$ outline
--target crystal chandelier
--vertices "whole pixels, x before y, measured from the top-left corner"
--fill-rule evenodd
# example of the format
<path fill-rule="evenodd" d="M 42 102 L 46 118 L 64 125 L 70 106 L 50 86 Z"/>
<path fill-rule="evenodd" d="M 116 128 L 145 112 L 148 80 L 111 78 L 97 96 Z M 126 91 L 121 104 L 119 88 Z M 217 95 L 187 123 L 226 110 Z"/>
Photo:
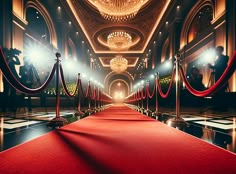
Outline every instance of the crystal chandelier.
<path fill-rule="evenodd" d="M 112 50 L 121 51 L 128 50 L 132 44 L 132 39 L 131 35 L 126 32 L 120 31 L 115 31 L 117 32 L 113 32 L 108 35 L 107 40 L 108 47 Z"/>
<path fill-rule="evenodd" d="M 121 56 L 117 56 L 110 61 L 110 66 L 113 71 L 119 74 L 120 73 L 124 72 L 127 68 L 128 64 L 128 63 L 127 59 L 126 59 Z"/>
<path fill-rule="evenodd" d="M 107 20 L 113 21 L 116 22 L 120 22 L 129 20 L 135 17 L 135 16 L 142 6 L 146 4 L 149 0 L 86 0 L 89 2 L 98 9 L 101 15 Z"/>

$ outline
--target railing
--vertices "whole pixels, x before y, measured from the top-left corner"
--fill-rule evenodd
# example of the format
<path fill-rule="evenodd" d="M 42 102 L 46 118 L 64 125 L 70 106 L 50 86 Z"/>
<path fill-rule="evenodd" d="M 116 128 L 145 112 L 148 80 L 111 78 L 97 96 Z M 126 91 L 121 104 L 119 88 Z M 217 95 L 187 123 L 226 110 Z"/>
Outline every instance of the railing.
<path fill-rule="evenodd" d="M 0 46 L 0 68 L 3 74 L 3 75 L 9 84 L 16 90 L 21 93 L 27 94 L 28 95 L 37 94 L 42 92 L 47 88 L 49 84 L 52 80 L 55 74 L 56 84 L 55 88 L 56 90 L 56 117 L 51 120 L 49 124 L 53 126 L 58 127 L 65 125 L 68 122 L 64 118 L 60 116 L 60 93 L 59 89 L 60 79 L 63 88 L 66 95 L 70 97 L 75 97 L 77 93 L 78 95 L 78 102 L 77 111 L 76 115 L 77 115 L 81 116 L 85 114 L 90 115 L 91 113 L 95 113 L 98 111 L 102 110 L 103 106 L 108 103 L 112 102 L 111 98 L 103 92 L 102 92 L 100 88 L 95 86 L 94 84 L 93 90 L 90 83 L 90 80 L 88 83 L 86 93 L 83 90 L 82 85 L 82 81 L 79 73 L 76 83 L 75 88 L 74 88 L 72 93 L 69 92 L 64 76 L 63 68 L 60 61 L 60 57 L 61 57 L 60 53 L 56 53 L 56 61 L 52 67 L 52 69 L 46 81 L 40 87 L 33 89 L 24 86 L 12 72 L 6 60 L 2 50 Z M 88 108 L 84 114 L 81 110 L 81 97 L 87 98 L 88 100 Z M 94 103 L 94 107 L 92 109 L 91 105 L 91 101 L 95 102 Z"/>
<path fill-rule="evenodd" d="M 125 100 L 127 101 L 125 102 L 134 104 L 137 106 L 137 110 L 150 116 L 151 116 L 151 112 L 148 105 L 148 100 L 153 98 L 155 94 L 155 110 L 152 114 L 152 116 L 156 116 L 157 117 L 161 115 L 159 111 L 158 99 L 158 95 L 165 99 L 169 96 L 171 89 L 173 85 L 175 79 L 176 99 L 176 116 L 172 121 L 173 124 L 177 127 L 182 125 L 186 123 L 184 121 L 181 117 L 180 112 L 180 77 L 185 85 L 186 89 L 192 94 L 197 97 L 206 97 L 212 95 L 225 86 L 225 85 L 228 81 L 235 71 L 236 67 L 236 52 L 235 50 L 233 57 L 231 58 L 229 63 L 227 67 L 222 75 L 219 79 L 214 85 L 207 89 L 202 91 L 199 91 L 193 88 L 188 81 L 185 74 L 182 66 L 180 63 L 180 55 L 176 56 L 176 58 L 175 65 L 173 69 L 172 74 L 168 88 L 166 93 L 163 92 L 161 86 L 158 73 L 156 74 L 156 78 L 154 83 L 154 87 L 152 93 L 150 93 L 149 83 L 147 81 L 146 86 L 146 90 L 144 90 L 144 86 L 138 89 Z M 146 99 L 146 109 L 145 111 L 143 107 L 144 99 Z M 140 107 L 140 103 L 141 101 L 141 105 Z"/>

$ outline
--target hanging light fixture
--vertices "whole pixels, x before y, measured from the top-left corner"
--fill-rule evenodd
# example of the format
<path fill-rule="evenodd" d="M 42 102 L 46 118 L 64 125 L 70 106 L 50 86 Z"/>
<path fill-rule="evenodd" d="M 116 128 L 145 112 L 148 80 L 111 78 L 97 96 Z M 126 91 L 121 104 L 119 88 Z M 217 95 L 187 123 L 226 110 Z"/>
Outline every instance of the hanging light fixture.
<path fill-rule="evenodd" d="M 124 57 L 123 57 L 119 55 L 117 56 L 110 61 L 110 66 L 113 71 L 119 74 L 120 73 L 124 72 L 127 68 L 128 64 L 127 58 L 126 60 Z"/>
<path fill-rule="evenodd" d="M 135 16 L 142 6 L 146 4 L 146 3 L 151 0 L 86 0 L 89 2 L 98 9 L 101 15 L 107 20 L 113 21 L 116 22 L 120 22 L 129 20 L 135 17 Z"/>
<path fill-rule="evenodd" d="M 132 44 L 132 39 L 131 35 L 126 32 L 122 31 L 118 31 L 110 33 L 107 37 L 107 43 L 108 47 L 112 50 L 121 51 L 128 50 Z"/>

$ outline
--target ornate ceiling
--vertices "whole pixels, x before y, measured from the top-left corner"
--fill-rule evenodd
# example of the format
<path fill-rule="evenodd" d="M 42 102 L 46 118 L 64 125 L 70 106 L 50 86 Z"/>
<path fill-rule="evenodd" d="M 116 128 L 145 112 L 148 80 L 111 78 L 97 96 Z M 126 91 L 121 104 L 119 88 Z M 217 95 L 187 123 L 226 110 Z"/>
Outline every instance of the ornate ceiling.
<path fill-rule="evenodd" d="M 156 29 L 165 11 L 170 3 L 170 0 L 151 0 L 142 7 L 134 18 L 130 20 L 122 22 L 113 22 L 105 19 L 100 15 L 99 11 L 86 0 L 67 0 L 67 3 L 86 37 L 93 50 L 96 54 L 104 67 L 109 67 L 109 62 L 115 55 L 120 54 L 126 57 L 128 61 L 128 67 L 132 67 L 136 66 L 138 59 L 144 52 L 148 44 L 151 40 Z M 121 32 L 119 31 L 125 32 L 131 35 L 132 39 L 132 44 L 128 50 L 110 50 L 107 44 L 107 38 L 110 33 L 115 32 Z"/>

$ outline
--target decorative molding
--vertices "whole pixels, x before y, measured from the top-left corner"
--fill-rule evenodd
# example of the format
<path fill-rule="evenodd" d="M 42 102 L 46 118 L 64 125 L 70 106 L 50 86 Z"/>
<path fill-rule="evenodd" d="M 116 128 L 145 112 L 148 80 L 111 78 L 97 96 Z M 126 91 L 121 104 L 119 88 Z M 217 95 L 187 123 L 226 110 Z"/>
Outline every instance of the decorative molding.
<path fill-rule="evenodd" d="M 33 8 L 37 10 L 43 17 L 48 27 L 48 28 L 50 35 L 50 42 L 53 46 L 53 47 L 57 49 L 58 47 L 56 31 L 54 25 L 52 18 L 51 18 L 49 13 L 45 7 L 37 0 L 33 1 L 28 1 L 25 6 L 24 11 L 24 20 L 26 20 L 26 16 L 27 8 Z"/>

